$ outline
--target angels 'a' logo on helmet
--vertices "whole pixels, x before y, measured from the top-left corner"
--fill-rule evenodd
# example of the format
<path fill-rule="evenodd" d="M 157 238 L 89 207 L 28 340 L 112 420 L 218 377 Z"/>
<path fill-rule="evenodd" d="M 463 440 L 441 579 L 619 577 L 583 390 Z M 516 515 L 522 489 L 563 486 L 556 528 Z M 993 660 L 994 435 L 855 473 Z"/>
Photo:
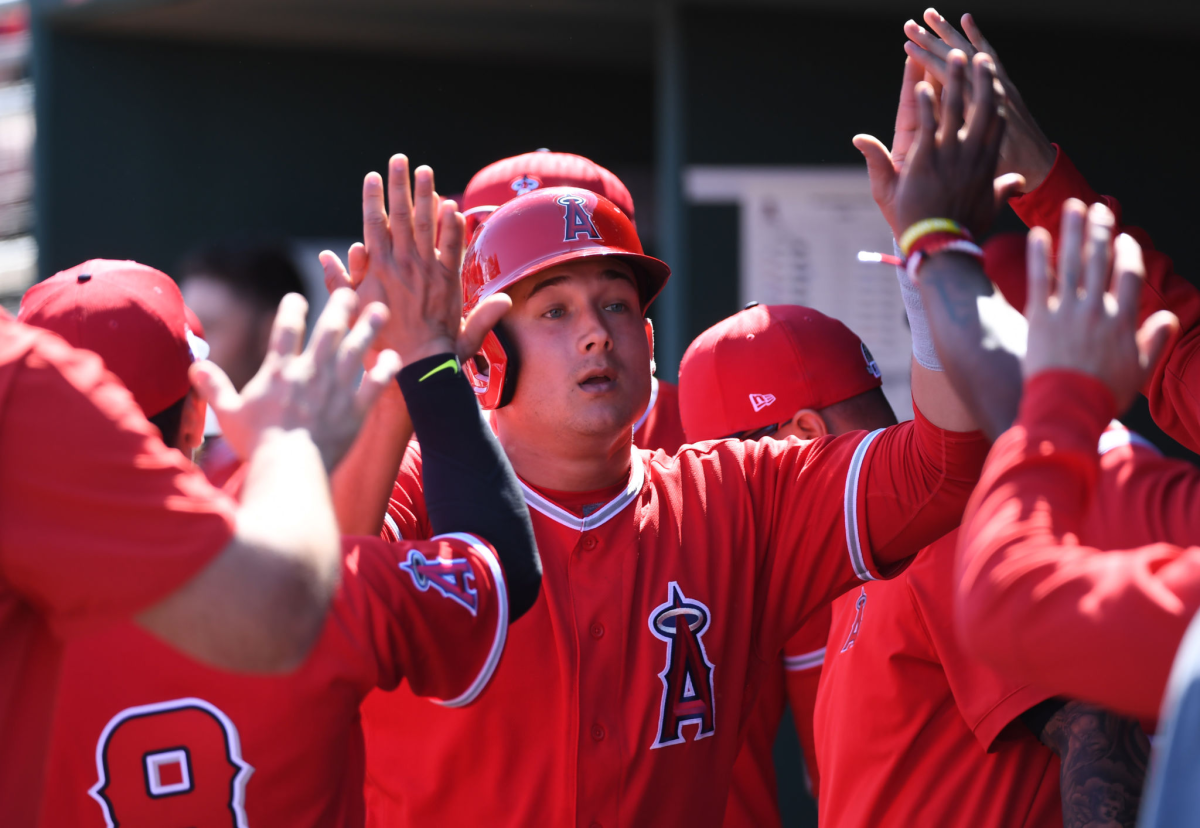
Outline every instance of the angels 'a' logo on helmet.
<path fill-rule="evenodd" d="M 659 676 L 663 686 L 658 732 L 651 749 L 687 742 L 682 732 L 684 725 L 694 722 L 697 726 L 693 741 L 712 736 L 715 731 L 715 696 L 713 688 L 714 665 L 708 660 L 702 637 L 710 626 L 711 613 L 703 602 L 687 598 L 675 581 L 668 583 L 668 601 L 654 608 L 648 619 L 651 633 L 667 644 L 666 664 Z"/>
<path fill-rule="evenodd" d="M 881 378 L 881 371 L 878 365 L 870 351 L 865 344 L 860 342 L 860 347 L 869 373 L 876 378 Z"/>
<path fill-rule="evenodd" d="M 541 187 L 542 182 L 536 177 L 525 174 L 511 181 L 510 187 L 515 191 L 517 195 L 524 195 Z"/>
<path fill-rule="evenodd" d="M 475 575 L 467 558 L 440 558 L 428 559 L 416 549 L 411 549 L 407 561 L 399 566 L 408 573 L 419 590 L 427 591 L 431 586 L 444 596 L 458 603 L 475 616 L 478 608 L 478 594 L 475 584 Z"/>
<path fill-rule="evenodd" d="M 591 214 L 586 211 L 584 198 L 574 195 L 564 195 L 557 199 L 557 203 L 564 207 L 564 242 L 576 241 L 582 235 L 587 239 L 598 241 L 604 240 L 597 230 L 593 221 Z"/>

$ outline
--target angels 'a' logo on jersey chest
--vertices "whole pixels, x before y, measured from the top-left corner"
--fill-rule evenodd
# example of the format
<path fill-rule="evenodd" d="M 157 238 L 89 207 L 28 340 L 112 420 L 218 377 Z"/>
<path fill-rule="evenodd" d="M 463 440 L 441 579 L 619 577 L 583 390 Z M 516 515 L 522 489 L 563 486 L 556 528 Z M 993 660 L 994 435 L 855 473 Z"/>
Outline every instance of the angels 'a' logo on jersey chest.
<path fill-rule="evenodd" d="M 696 724 L 694 740 L 706 738 L 715 733 L 715 699 L 713 680 L 714 666 L 708 658 L 702 638 L 711 624 L 711 613 L 705 603 L 686 597 L 676 581 L 668 584 L 668 600 L 650 612 L 648 622 L 651 633 L 666 644 L 665 666 L 659 675 L 663 688 L 658 730 L 652 749 L 686 742 L 683 732 L 685 724 Z"/>
<path fill-rule="evenodd" d="M 478 597 L 474 574 L 469 561 L 465 558 L 440 558 L 428 559 L 416 549 L 411 549 L 407 561 L 398 566 L 408 572 L 419 591 L 427 591 L 431 586 L 444 596 L 462 605 L 474 616 L 478 610 Z"/>

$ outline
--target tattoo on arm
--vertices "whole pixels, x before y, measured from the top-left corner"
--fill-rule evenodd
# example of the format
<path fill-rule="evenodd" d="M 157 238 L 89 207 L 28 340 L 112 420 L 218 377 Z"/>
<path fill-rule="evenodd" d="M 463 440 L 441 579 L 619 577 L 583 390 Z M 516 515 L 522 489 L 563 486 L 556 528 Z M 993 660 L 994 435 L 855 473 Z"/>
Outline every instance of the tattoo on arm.
<path fill-rule="evenodd" d="M 1058 705 L 1038 734 L 1041 741 L 1057 753 L 1061 761 L 1061 789 L 1064 825 L 1068 828 L 1087 828 L 1091 826 L 1135 826 L 1149 757 L 1149 743 L 1138 722 L 1086 703 L 1071 701 L 1052 703 Z"/>

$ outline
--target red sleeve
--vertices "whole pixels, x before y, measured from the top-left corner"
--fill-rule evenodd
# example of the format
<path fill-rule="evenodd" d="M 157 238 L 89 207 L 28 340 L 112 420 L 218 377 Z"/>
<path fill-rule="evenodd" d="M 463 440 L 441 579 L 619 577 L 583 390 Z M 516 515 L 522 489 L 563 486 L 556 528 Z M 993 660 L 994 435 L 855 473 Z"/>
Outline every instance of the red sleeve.
<path fill-rule="evenodd" d="M 934 426 L 917 411 L 915 420 L 870 433 L 856 432 L 810 442 L 765 440 L 745 443 L 746 473 L 757 526 L 756 537 L 768 540 L 759 580 L 766 592 L 762 599 L 760 657 L 772 658 L 809 615 L 861 581 L 891 577 L 901 572 L 915 553 L 957 525 L 988 448 L 982 434 L 948 432 Z"/>
<path fill-rule="evenodd" d="M 167 597 L 222 551 L 235 530 L 234 503 L 208 483 L 201 472 L 178 451 L 165 447 L 130 395 L 91 352 L 75 350 L 56 337 L 45 334 L 12 372 L 0 421 L 0 571 L 6 581 L 47 616 L 58 632 L 69 635 L 100 622 L 129 616 Z"/>
<path fill-rule="evenodd" d="M 419 443 L 413 438 L 405 451 L 384 519 L 381 535 L 386 541 L 429 537 L 432 533 L 425 507 L 421 475 L 422 463 Z"/>
<path fill-rule="evenodd" d="M 1147 718 L 1155 717 L 1176 649 L 1200 602 L 1200 548 L 1144 541 L 1144 546 L 1105 550 L 1085 545 L 1089 505 L 1102 499 L 1096 487 L 1121 486 L 1120 478 L 1100 478 L 1097 440 L 1115 412 L 1112 396 L 1098 380 L 1073 372 L 1053 371 L 1040 374 L 1027 383 L 1017 423 L 996 442 L 964 521 L 959 551 L 957 610 L 966 649 L 1009 676 L 1043 686 L 1053 694 L 1086 699 L 1121 712 Z M 1196 514 L 1194 496 L 1189 503 L 1174 501 L 1187 509 L 1180 521 Z M 1200 471 L 1188 468 L 1189 480 L 1196 481 Z M 1187 492 L 1199 492 L 1194 481 Z"/>
<path fill-rule="evenodd" d="M 810 784 L 810 791 L 819 791 L 819 770 L 816 757 L 814 727 L 813 720 L 817 694 L 831 622 L 832 606 L 827 604 L 806 621 L 804 625 L 785 645 L 783 654 L 788 701 L 792 711 L 795 728 L 803 753 Z"/>
<path fill-rule="evenodd" d="M 943 670 L 957 709 L 983 749 L 991 751 L 1001 733 L 1024 712 L 1053 695 L 1017 677 L 1003 674 L 966 652 L 958 637 L 954 621 L 954 554 L 959 532 L 953 532 L 938 541 L 922 553 L 923 557 L 914 568 L 921 567 L 920 577 L 909 577 L 907 584 L 916 615 L 920 619 L 929 643 Z"/>
<path fill-rule="evenodd" d="M 344 538 L 345 578 L 333 608 L 343 631 L 369 667 L 366 686 L 392 690 L 405 678 L 416 695 L 432 697 L 443 706 L 458 707 L 472 703 L 489 683 L 503 651 L 508 625 L 507 593 L 501 565 L 491 545 L 469 534 L 447 534 L 428 541 L 390 543 L 376 537 Z"/>
<path fill-rule="evenodd" d="M 1139 323 L 1158 310 L 1169 310 L 1179 316 L 1182 334 L 1161 362 L 1144 390 L 1156 423 L 1168 434 L 1193 451 L 1200 451 L 1200 364 L 1192 360 L 1200 347 L 1200 291 L 1175 271 L 1171 258 L 1155 248 L 1149 235 L 1142 229 L 1123 225 L 1121 204 L 1112 196 L 1101 196 L 1094 191 L 1063 151 L 1059 148 L 1054 166 L 1045 181 L 1036 190 L 1009 201 L 1015 212 L 1030 227 L 1041 226 L 1051 231 L 1057 252 L 1062 203 L 1072 196 L 1089 205 L 1101 200 L 1114 212 L 1117 230 L 1133 236 L 1143 248 L 1146 276 L 1139 312 Z"/>

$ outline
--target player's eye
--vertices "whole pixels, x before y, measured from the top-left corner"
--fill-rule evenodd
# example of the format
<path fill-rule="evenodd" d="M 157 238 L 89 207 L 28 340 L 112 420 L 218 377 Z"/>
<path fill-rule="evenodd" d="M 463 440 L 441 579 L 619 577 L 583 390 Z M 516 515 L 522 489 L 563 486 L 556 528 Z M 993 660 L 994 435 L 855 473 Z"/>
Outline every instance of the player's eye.
<path fill-rule="evenodd" d="M 554 307 L 542 314 L 543 317 L 553 319 L 561 318 L 565 313 L 565 309 L 558 307 Z"/>
<path fill-rule="evenodd" d="M 609 304 L 604 307 L 604 310 L 615 313 L 623 313 L 628 311 L 629 307 L 625 302 L 618 301 Z"/>

